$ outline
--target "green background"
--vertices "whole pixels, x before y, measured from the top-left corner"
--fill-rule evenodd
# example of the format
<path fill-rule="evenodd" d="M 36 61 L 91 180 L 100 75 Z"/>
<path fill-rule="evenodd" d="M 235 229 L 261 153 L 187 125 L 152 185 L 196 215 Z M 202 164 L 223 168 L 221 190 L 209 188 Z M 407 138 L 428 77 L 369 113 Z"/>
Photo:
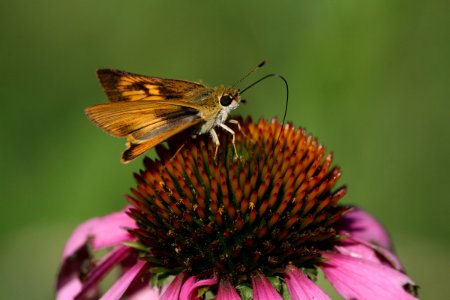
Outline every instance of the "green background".
<path fill-rule="evenodd" d="M 264 58 L 270 63 L 245 82 L 249 83 L 267 73 L 278 72 L 288 79 L 291 91 L 288 119 L 312 133 L 335 154 L 335 162 L 343 168 L 344 175 L 340 182 L 348 185 L 349 191 L 343 202 L 356 204 L 372 213 L 387 226 L 410 276 L 420 285 L 423 299 L 443 299 L 450 294 L 448 279 L 450 268 L 449 184 L 450 148 L 450 2 L 446 0 L 427 1 L 357 0 L 265 1 L 50 1 L 2 0 L 0 4 L 0 63 L 1 133 L 0 292 L 3 299 L 49 299 L 53 297 L 54 281 L 64 243 L 74 227 L 84 220 L 121 209 L 126 203 L 123 197 L 133 185 L 132 173 L 141 167 L 141 159 L 128 165 L 118 163 L 125 141 L 110 137 L 88 122 L 83 113 L 84 107 L 107 101 L 95 78 L 95 69 L 102 67 L 120 68 L 131 72 L 195 81 L 201 80 L 208 85 L 232 84 Z M 272 78 L 246 93 L 247 104 L 238 108 L 238 114 L 269 118 L 283 115 L 285 92 L 281 81 Z"/>

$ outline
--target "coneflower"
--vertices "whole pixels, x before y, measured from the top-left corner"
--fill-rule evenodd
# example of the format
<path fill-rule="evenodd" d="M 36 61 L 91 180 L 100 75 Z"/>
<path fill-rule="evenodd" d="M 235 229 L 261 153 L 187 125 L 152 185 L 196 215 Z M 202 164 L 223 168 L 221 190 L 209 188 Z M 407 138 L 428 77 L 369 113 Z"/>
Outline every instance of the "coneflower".
<path fill-rule="evenodd" d="M 417 299 L 417 287 L 404 272 L 385 230 L 373 217 L 360 209 L 337 204 L 347 191 L 345 187 L 334 187 L 341 175 L 340 169 L 332 166 L 332 156 L 311 136 L 289 124 L 283 127 L 276 121 L 269 123 L 263 120 L 256 122 L 239 120 L 242 128 L 236 134 L 237 159 L 228 132 L 220 135 L 221 144 L 218 155 L 214 160 L 215 147 L 206 135 L 171 141 L 168 147 L 158 146 L 158 160 L 144 159 L 145 168 L 135 175 L 137 186 L 127 198 L 130 203 L 123 211 L 87 221 L 76 229 L 66 245 L 57 284 L 57 299 L 119 299 L 126 297 L 133 299 L 316 299 L 330 299 L 315 283 L 318 271 L 322 271 L 325 277 L 345 299 Z M 119 267 L 120 276 L 105 292 L 100 289 L 100 281 L 115 267 Z M 93 256 L 99 249 L 109 249 L 100 259 Z"/>

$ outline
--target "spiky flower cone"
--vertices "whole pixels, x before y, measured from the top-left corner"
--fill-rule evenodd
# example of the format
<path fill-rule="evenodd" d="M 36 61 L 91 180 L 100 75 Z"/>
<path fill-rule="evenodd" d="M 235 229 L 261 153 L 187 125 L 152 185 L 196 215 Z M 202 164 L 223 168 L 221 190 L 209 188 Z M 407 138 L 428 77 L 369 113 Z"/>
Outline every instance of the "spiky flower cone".
<path fill-rule="evenodd" d="M 279 123 L 268 124 L 264 121 L 254 124 L 248 119 L 236 136 L 237 160 L 234 151 L 230 135 L 223 133 L 218 155 L 214 160 L 214 146 L 207 135 L 185 141 L 180 151 L 174 154 L 181 146 L 177 142 L 167 149 L 160 147 L 158 153 L 162 160 L 145 160 L 145 168 L 136 178 L 138 185 L 129 199 L 134 207 L 130 211 L 130 215 L 140 227 L 130 231 L 149 251 L 143 256 L 154 266 L 170 275 L 185 271 L 192 275 L 210 276 L 215 273 L 235 282 L 250 285 L 251 272 L 261 271 L 267 276 L 281 275 L 286 265 L 293 264 L 299 267 L 311 267 L 323 261 L 320 252 L 332 249 L 338 237 L 334 225 L 348 209 L 335 205 L 345 193 L 345 188 L 332 190 L 341 174 L 339 168 L 332 168 L 332 154 L 326 155 L 325 148 L 302 130 L 287 125 L 283 129 Z"/>

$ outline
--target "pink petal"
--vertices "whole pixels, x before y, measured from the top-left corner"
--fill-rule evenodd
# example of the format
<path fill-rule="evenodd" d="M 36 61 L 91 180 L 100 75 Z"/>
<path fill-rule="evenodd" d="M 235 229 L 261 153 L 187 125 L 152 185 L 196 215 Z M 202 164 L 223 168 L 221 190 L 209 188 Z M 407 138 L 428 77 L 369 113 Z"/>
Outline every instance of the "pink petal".
<path fill-rule="evenodd" d="M 133 300 L 158 300 L 160 296 L 160 292 L 158 288 L 151 288 L 150 286 L 146 286 L 148 287 L 144 288 L 137 292 L 132 295 L 126 297 L 126 299 Z"/>
<path fill-rule="evenodd" d="M 108 254 L 107 256 L 103 258 L 101 262 L 90 271 L 85 282 L 84 281 L 83 286 L 78 296 L 83 294 L 86 295 L 91 289 L 95 288 L 101 279 L 106 275 L 107 275 L 110 270 L 121 262 L 125 258 L 130 255 L 131 249 L 126 246 L 119 246 Z"/>
<path fill-rule="evenodd" d="M 175 278 L 163 294 L 160 299 L 163 300 L 177 300 L 179 297 L 180 292 L 186 277 L 186 273 L 179 273 Z"/>
<path fill-rule="evenodd" d="M 377 253 L 379 257 L 383 258 L 383 260 L 387 262 L 394 268 L 404 273 L 404 268 L 398 257 L 393 253 L 389 250 L 383 247 L 376 246 L 372 245 Z"/>
<path fill-rule="evenodd" d="M 322 269 L 326 277 L 339 293 L 346 299 L 356 299 L 377 300 L 381 299 L 390 300 L 417 299 L 405 290 L 406 285 L 414 286 L 412 280 L 404 274 L 394 269 L 384 265 L 367 260 L 353 257 L 336 253 L 323 253 L 323 257 L 330 260 L 322 264 Z"/>
<path fill-rule="evenodd" d="M 218 292 L 216 299 L 217 300 L 241 300 L 240 296 L 234 288 L 229 281 L 221 281 L 219 285 Z"/>
<path fill-rule="evenodd" d="M 308 300 L 312 299 L 323 300 L 331 300 L 321 289 L 300 270 L 293 265 L 289 265 L 285 271 L 285 280 L 292 300 Z"/>
<path fill-rule="evenodd" d="M 181 300 L 185 300 L 198 299 L 197 294 L 198 288 L 202 286 L 207 286 L 216 285 L 218 282 L 218 278 L 216 273 L 212 278 L 200 280 L 196 281 L 196 277 L 195 276 L 189 277 L 183 285 L 183 286 L 181 290 L 180 297 Z"/>
<path fill-rule="evenodd" d="M 140 260 L 132 267 L 119 278 L 114 284 L 100 299 L 103 300 L 108 300 L 121 299 L 122 295 L 126 292 L 128 288 L 136 278 L 144 269 L 146 262 Z"/>
<path fill-rule="evenodd" d="M 82 284 L 78 277 L 76 276 L 75 276 L 71 278 L 71 280 L 66 282 L 65 284 L 58 288 L 56 296 L 56 299 L 59 300 L 75 299 L 76 295 L 78 295 L 82 288 Z"/>
<path fill-rule="evenodd" d="M 346 239 L 343 241 L 348 241 L 348 243 L 343 243 L 343 244 L 339 246 L 335 246 L 335 249 L 340 253 L 344 255 L 351 256 L 356 258 L 360 258 L 371 261 L 377 263 L 381 263 L 380 259 L 377 256 L 375 252 L 372 247 L 364 244 L 358 243 L 354 241 L 351 239 Z"/>
<path fill-rule="evenodd" d="M 388 249 L 392 249 L 392 244 L 390 240 L 389 236 L 387 232 L 384 228 L 373 216 L 366 212 L 360 209 L 356 208 L 347 213 L 339 222 L 342 229 L 340 233 L 350 233 L 352 237 L 374 244 L 381 246 Z"/>
<path fill-rule="evenodd" d="M 361 258 L 375 262 L 379 263 L 386 264 L 402 272 L 404 272 L 403 266 L 397 256 L 389 250 L 381 246 L 376 245 L 363 240 L 351 237 L 343 240 L 340 246 L 334 247 L 342 254 L 354 257 Z"/>
<path fill-rule="evenodd" d="M 86 244 L 78 248 L 68 259 L 64 260 L 61 266 L 59 273 L 57 277 L 57 290 L 56 299 L 60 299 L 62 300 L 69 299 L 73 299 L 79 294 L 83 287 L 83 284 L 80 278 L 81 269 L 85 266 L 89 266 L 92 262 L 92 258 L 90 254 L 88 245 Z"/>
<path fill-rule="evenodd" d="M 191 276 L 184 282 L 181 288 L 180 295 L 179 299 L 183 299 L 183 300 L 187 299 L 191 299 L 186 296 L 188 290 L 190 291 L 192 287 L 195 283 L 195 279 L 196 280 L 195 276 Z"/>
<path fill-rule="evenodd" d="M 272 300 L 282 300 L 282 298 L 268 280 L 263 274 L 259 272 L 256 272 L 252 274 L 252 278 L 253 298 L 255 300 L 264 300 L 268 299 Z"/>
<path fill-rule="evenodd" d="M 112 246 L 125 241 L 129 241 L 133 239 L 129 233 L 123 228 L 136 228 L 135 221 L 128 216 L 124 211 L 121 211 L 102 217 L 91 219 L 83 223 L 76 228 L 67 242 L 63 254 L 63 261 L 69 257 L 78 249 L 90 239 L 92 240 L 92 245 L 94 249 L 100 249 L 106 247 Z"/>

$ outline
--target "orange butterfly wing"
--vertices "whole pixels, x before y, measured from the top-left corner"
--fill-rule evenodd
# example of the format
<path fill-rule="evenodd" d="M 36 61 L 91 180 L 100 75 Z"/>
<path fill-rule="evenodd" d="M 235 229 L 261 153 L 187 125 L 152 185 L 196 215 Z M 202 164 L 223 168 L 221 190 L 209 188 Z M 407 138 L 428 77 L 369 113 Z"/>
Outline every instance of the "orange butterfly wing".
<path fill-rule="evenodd" d="M 136 74 L 118 70 L 110 69 L 98 69 L 97 74 L 98 78 L 106 94 L 111 102 L 125 101 L 158 100 L 181 100 L 195 96 L 199 90 L 209 89 L 202 85 L 197 83 L 180 80 L 166 79 Z"/>
<path fill-rule="evenodd" d="M 87 117 L 101 129 L 116 137 L 126 137 L 128 141 L 126 149 L 122 157 L 122 162 L 129 162 L 149 149 L 178 133 L 204 121 L 200 114 L 201 104 L 210 97 L 212 90 L 203 85 L 192 82 L 140 75 L 112 69 L 98 69 L 97 76 L 110 102 L 89 107 L 85 111 Z"/>
<path fill-rule="evenodd" d="M 127 148 L 123 154 L 122 158 L 122 162 L 129 162 L 144 152 L 174 135 L 184 130 L 200 123 L 202 119 L 198 114 L 198 110 L 194 108 L 185 106 L 178 102 L 156 101 L 133 101 L 131 102 L 115 102 L 96 105 L 86 108 L 85 113 L 90 120 L 100 128 L 112 135 L 118 137 L 127 137 L 128 141 Z"/>

